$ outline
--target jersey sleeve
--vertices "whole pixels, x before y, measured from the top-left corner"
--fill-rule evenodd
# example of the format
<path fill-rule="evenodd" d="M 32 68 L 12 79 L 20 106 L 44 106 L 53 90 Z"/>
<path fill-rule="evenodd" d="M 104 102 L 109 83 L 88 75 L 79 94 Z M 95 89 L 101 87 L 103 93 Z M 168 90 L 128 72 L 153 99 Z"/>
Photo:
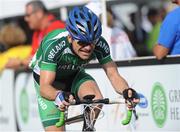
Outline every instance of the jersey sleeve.
<path fill-rule="evenodd" d="M 173 12 L 172 12 L 168 14 L 164 20 L 161 26 L 160 32 L 159 34 L 158 43 L 162 45 L 167 48 L 171 48 L 173 45 L 176 35 L 178 28 L 177 28 L 179 23 L 178 20 L 178 19 L 177 15 Z"/>
<path fill-rule="evenodd" d="M 100 64 L 105 64 L 111 61 L 112 61 L 112 59 L 110 53 L 110 49 L 108 44 L 106 40 L 102 37 L 100 37 L 99 41 L 97 43 L 94 51 L 97 58 Z"/>
<path fill-rule="evenodd" d="M 45 70 L 54 71 L 56 70 L 56 65 L 57 67 L 55 55 L 53 54 L 51 50 L 52 46 L 50 45 L 54 42 L 48 41 L 50 42 L 46 42 L 42 45 L 42 50 L 43 52 L 42 53 L 42 57 L 40 67 L 41 70 Z M 47 45 L 45 46 L 43 46 L 43 45 Z"/>
<path fill-rule="evenodd" d="M 56 71 L 57 63 L 57 58 L 61 52 L 61 51 L 65 45 L 65 41 L 61 39 L 56 39 L 55 37 L 58 33 L 58 32 L 54 31 L 52 32 L 46 36 L 42 42 L 41 46 L 42 50 L 42 55 L 40 67 L 41 70 Z"/>

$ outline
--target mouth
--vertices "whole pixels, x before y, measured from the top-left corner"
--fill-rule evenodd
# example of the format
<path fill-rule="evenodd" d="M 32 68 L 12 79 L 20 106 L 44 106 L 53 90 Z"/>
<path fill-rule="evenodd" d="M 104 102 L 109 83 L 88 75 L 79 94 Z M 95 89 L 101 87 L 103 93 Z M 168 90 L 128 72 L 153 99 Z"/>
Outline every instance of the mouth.
<path fill-rule="evenodd" d="M 83 49 L 79 50 L 84 56 L 89 56 L 91 54 L 91 50 L 81 50 Z"/>

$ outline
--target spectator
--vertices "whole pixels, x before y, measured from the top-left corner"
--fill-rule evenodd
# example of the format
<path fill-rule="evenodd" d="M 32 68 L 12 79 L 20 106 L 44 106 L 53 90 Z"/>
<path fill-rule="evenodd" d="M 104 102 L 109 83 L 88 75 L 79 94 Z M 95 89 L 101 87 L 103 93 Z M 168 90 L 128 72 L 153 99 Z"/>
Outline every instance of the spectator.
<path fill-rule="evenodd" d="M 163 22 L 160 30 L 158 42 L 155 46 L 153 50 L 154 55 L 158 58 L 156 59 L 161 59 L 165 57 L 168 54 L 173 55 L 180 54 L 180 7 L 178 7 L 172 11 L 168 13 Z M 180 5 L 180 0 L 171 0 L 172 2 L 178 5 Z"/>
<path fill-rule="evenodd" d="M 42 39 L 46 35 L 50 32 L 56 29 L 61 29 L 65 27 L 65 26 L 64 22 L 61 21 L 56 19 L 54 15 L 50 14 L 43 3 L 40 1 L 31 1 L 26 4 L 26 13 L 24 18 L 25 20 L 28 24 L 30 28 L 30 29 L 34 30 L 32 41 L 32 49 L 31 53 L 28 58 L 24 59 L 23 61 L 19 60 L 10 60 L 12 61 L 11 64 L 13 65 L 9 65 L 9 69 L 10 68 L 18 67 L 12 64 L 15 64 L 14 61 L 21 61 L 21 62 L 17 64 L 20 64 L 24 66 L 24 67 L 28 67 L 28 65 L 32 57 L 36 51 L 40 44 Z"/>
<path fill-rule="evenodd" d="M 5 24 L 0 31 L 0 35 L 1 37 L 0 42 L 3 43 L 7 50 L 1 53 L 0 54 L 1 61 L 0 62 L 0 70 L 1 72 L 4 68 L 8 68 L 11 63 L 11 59 L 14 60 L 22 60 L 26 58 L 27 58 L 30 53 L 31 49 L 31 47 L 27 45 L 24 45 L 26 40 L 26 36 L 24 30 L 23 32 L 22 28 L 17 25 L 13 24 Z M 19 61 L 14 61 L 14 63 L 19 63 Z M 15 66 L 21 64 L 12 64 Z"/>
<path fill-rule="evenodd" d="M 138 12 L 133 12 L 129 15 L 130 17 L 131 23 L 133 24 L 134 28 L 129 34 L 130 41 L 131 41 L 136 51 L 138 56 L 146 56 L 148 55 L 147 48 L 145 44 L 147 42 L 145 42 L 147 38 L 147 34 L 146 30 L 142 27 L 142 15 L 141 11 L 136 11 Z"/>
<path fill-rule="evenodd" d="M 129 59 L 136 56 L 136 52 L 129 39 L 128 36 L 125 31 L 124 31 L 118 26 L 116 26 L 114 22 L 115 22 L 115 16 L 111 10 L 112 9 L 108 9 L 107 12 L 107 22 L 109 29 L 110 27 L 111 33 L 110 46 L 112 58 L 115 60 Z"/>
<path fill-rule="evenodd" d="M 148 19 L 152 26 L 152 28 L 150 32 L 148 34 L 147 41 L 146 45 L 147 43 L 147 49 L 149 53 L 149 55 L 152 55 L 153 53 L 153 47 L 156 42 L 157 42 L 158 36 L 159 33 L 162 20 L 162 17 L 159 10 L 154 8 L 150 8 L 147 14 Z"/>
<path fill-rule="evenodd" d="M 6 24 L 1 28 L 0 33 L 0 37 L 1 35 L 0 39 L 1 43 L 3 43 L 6 49 L 8 49 L 15 46 L 19 45 L 20 43 L 24 43 L 26 41 L 26 37 L 25 32 L 22 30 L 23 29 L 14 23 L 8 23 L 10 24 Z"/>
<path fill-rule="evenodd" d="M 2 43 L 2 39 L 1 30 L 0 32 L 0 53 L 4 52 L 6 49 L 5 45 Z"/>
<path fill-rule="evenodd" d="M 6 50 L 4 44 L 0 43 L 0 53 L 5 51 Z"/>
<path fill-rule="evenodd" d="M 0 53 L 4 52 L 6 49 L 3 43 L 2 44 L 2 39 L 0 34 Z"/>
<path fill-rule="evenodd" d="M 110 8 L 108 8 L 107 11 L 107 24 L 108 28 L 106 28 L 106 34 L 109 33 L 110 35 L 109 45 L 110 44 L 111 55 L 114 60 L 119 60 L 132 58 L 132 57 L 136 56 L 136 52 L 131 44 L 131 43 L 127 35 L 120 27 L 115 25 L 115 20 L 116 20 L 115 16 Z M 93 1 L 89 3 L 85 6 L 92 10 L 95 14 L 101 18 L 102 13 L 102 9 L 101 4 L 97 1 Z"/>

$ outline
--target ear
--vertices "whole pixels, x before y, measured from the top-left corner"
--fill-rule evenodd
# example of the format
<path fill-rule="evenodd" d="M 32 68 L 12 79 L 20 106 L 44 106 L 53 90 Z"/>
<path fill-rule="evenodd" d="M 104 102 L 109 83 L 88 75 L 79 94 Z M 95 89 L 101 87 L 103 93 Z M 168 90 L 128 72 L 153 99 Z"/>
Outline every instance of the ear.
<path fill-rule="evenodd" d="M 67 36 L 69 43 L 72 43 L 73 41 L 72 37 L 69 35 Z"/>

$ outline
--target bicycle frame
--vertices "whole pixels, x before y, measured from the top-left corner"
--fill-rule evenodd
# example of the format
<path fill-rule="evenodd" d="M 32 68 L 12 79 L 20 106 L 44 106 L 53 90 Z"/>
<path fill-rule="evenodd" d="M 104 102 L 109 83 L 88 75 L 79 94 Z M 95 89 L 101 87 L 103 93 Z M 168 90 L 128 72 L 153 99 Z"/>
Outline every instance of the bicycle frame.
<path fill-rule="evenodd" d="M 94 124 L 89 125 L 88 123 L 91 122 L 90 113 L 91 109 L 90 111 L 89 107 L 86 107 L 83 113 L 83 114 L 78 115 L 70 118 L 67 118 L 67 111 L 65 112 L 61 112 L 60 118 L 59 122 L 56 123 L 56 126 L 59 127 L 64 126 L 62 125 L 68 124 L 68 125 L 72 123 L 75 123 L 80 121 L 84 121 L 83 128 L 82 130 L 85 131 L 93 131 L 94 129 Z M 71 105 L 88 105 L 103 104 L 107 104 L 105 105 L 110 104 L 110 105 L 113 104 L 125 104 L 125 100 L 123 99 L 124 100 L 117 99 L 119 100 L 110 100 L 109 98 L 93 100 L 94 96 L 95 95 L 89 95 L 85 96 L 83 101 L 79 102 L 72 102 Z M 132 110 L 127 110 L 126 118 L 123 121 L 122 119 L 122 124 L 125 125 L 129 124 L 131 120 L 133 112 L 135 115 L 135 117 L 137 117 L 135 109 Z M 85 119 L 86 118 L 88 119 Z"/>

